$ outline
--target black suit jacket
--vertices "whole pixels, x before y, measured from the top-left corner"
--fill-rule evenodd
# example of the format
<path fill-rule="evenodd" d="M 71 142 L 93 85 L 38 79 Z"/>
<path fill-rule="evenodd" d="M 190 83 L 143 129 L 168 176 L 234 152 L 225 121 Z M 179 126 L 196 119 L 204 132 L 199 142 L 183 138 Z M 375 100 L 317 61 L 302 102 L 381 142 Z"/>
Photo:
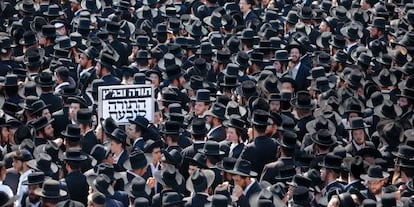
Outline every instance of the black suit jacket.
<path fill-rule="evenodd" d="M 185 207 L 200 207 L 205 206 L 205 205 L 210 203 L 207 198 L 208 198 L 208 195 L 202 194 L 196 193 L 198 194 L 196 194 L 190 198 L 188 198 L 187 203 L 186 201 Z"/>
<path fill-rule="evenodd" d="M 367 187 L 363 184 L 362 184 L 361 180 L 355 180 L 355 181 L 350 183 L 344 187 L 344 192 L 348 192 L 349 190 L 353 188 L 359 191 L 367 190 Z"/>
<path fill-rule="evenodd" d="M 65 178 L 65 181 L 70 199 L 83 203 L 86 207 L 87 203 L 87 199 L 89 186 L 86 180 L 86 176 L 84 175 L 79 171 L 69 173 Z"/>
<path fill-rule="evenodd" d="M 16 195 L 19 181 L 20 175 L 14 168 L 9 168 L 8 170 L 7 168 L 5 179 L 4 177 L 3 183 L 4 185 L 8 185 L 11 189 L 12 190 L 14 195 Z"/>
<path fill-rule="evenodd" d="M 116 164 L 114 164 L 115 171 L 117 172 L 121 172 L 126 170 L 123 166 L 124 163 L 129 157 L 128 153 L 124 150 L 118 160 Z"/>
<path fill-rule="evenodd" d="M 83 142 L 82 151 L 88 154 L 90 154 L 90 153 L 92 149 L 98 142 L 97 138 L 93 130 L 91 129 L 84 135 Z"/>
<path fill-rule="evenodd" d="M 237 206 L 244 207 L 250 207 L 250 205 L 249 200 L 255 195 L 261 192 L 261 188 L 258 182 L 256 181 L 254 181 L 253 185 L 250 187 L 246 194 L 247 195 L 242 195 L 237 202 Z"/>
<path fill-rule="evenodd" d="M 226 130 L 224 126 L 221 126 L 209 132 L 208 137 L 209 140 L 213 140 L 217 142 L 220 142 L 226 139 Z"/>
<path fill-rule="evenodd" d="M 307 79 L 307 78 L 309 75 L 310 67 L 305 64 L 302 64 L 301 62 L 301 66 L 300 64 L 297 74 L 295 78 L 296 90 L 297 91 L 307 90 L 307 89 L 310 85 L 310 80 Z"/>
<path fill-rule="evenodd" d="M 54 121 L 52 123 L 53 128 L 55 137 L 60 137 L 61 135 L 60 133 L 65 130 L 67 125 L 70 124 L 69 115 L 69 107 L 67 106 L 65 106 L 61 109 L 63 110 L 56 111 L 56 112 L 52 114 L 52 116 L 54 119 Z"/>
<path fill-rule="evenodd" d="M 262 183 L 262 181 L 266 181 L 270 183 L 270 184 L 274 184 L 277 182 L 275 178 L 279 173 L 281 166 L 288 165 L 294 165 L 294 160 L 291 158 L 281 158 L 274 162 L 272 162 L 268 164 L 266 164 L 262 172 L 260 180 Z"/>
<path fill-rule="evenodd" d="M 120 40 L 116 39 L 114 39 L 110 44 L 119 55 L 119 59 L 115 64 L 119 69 L 121 66 L 125 66 L 128 65 L 128 57 L 130 53 L 129 51 L 129 54 L 125 43 L 124 45 Z"/>
<path fill-rule="evenodd" d="M 143 138 L 139 140 L 135 142 L 135 140 L 133 144 L 133 149 L 138 148 L 141 150 L 142 150 L 144 149 L 145 141 Z"/>
<path fill-rule="evenodd" d="M 252 170 L 258 173 L 258 177 L 260 177 L 261 172 L 265 165 L 276 160 L 277 145 L 275 141 L 272 138 L 264 136 L 259 136 L 254 139 L 254 142 L 248 144 L 245 148 L 241 155 L 242 158 L 247 160 L 251 162 L 252 168 Z"/>
<path fill-rule="evenodd" d="M 105 86 L 116 85 L 120 85 L 121 83 L 121 81 L 116 77 L 112 75 L 106 75 L 108 76 L 103 76 L 101 79 L 103 80 L 103 84 L 101 85 Z"/>
<path fill-rule="evenodd" d="M 248 24 L 253 21 L 257 20 L 258 18 L 254 11 L 253 10 L 249 11 L 249 12 L 243 20 L 244 20 L 244 24 L 247 28 L 247 24 Z"/>
<path fill-rule="evenodd" d="M 46 105 L 50 105 L 48 108 L 50 112 L 50 113 L 54 114 L 53 113 L 62 109 L 62 101 L 61 97 L 56 95 L 51 92 L 52 93 L 43 93 L 40 95 L 40 99 L 44 101 Z"/>

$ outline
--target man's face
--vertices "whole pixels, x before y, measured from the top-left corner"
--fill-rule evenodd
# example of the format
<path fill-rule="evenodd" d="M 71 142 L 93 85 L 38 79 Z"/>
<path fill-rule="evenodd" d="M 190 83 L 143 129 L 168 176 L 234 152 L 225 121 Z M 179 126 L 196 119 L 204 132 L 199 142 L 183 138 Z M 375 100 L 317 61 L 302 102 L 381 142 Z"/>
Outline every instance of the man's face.
<path fill-rule="evenodd" d="M 301 55 L 298 48 L 292 48 L 290 52 L 290 57 L 292 58 L 291 61 L 296 64 L 297 63 L 299 62 Z"/>
<path fill-rule="evenodd" d="M 79 65 L 80 65 L 82 69 L 86 69 L 89 59 L 88 58 L 84 53 L 82 53 L 80 54 Z"/>
<path fill-rule="evenodd" d="M 71 103 L 70 105 L 69 112 L 69 116 L 73 119 L 75 118 L 77 113 L 80 108 L 80 104 L 78 103 Z"/>
<path fill-rule="evenodd" d="M 370 37 L 373 38 L 377 38 L 378 36 L 379 31 L 378 28 L 372 26 L 370 29 Z"/>
<path fill-rule="evenodd" d="M 21 160 L 13 159 L 13 161 L 12 165 L 15 170 L 19 172 L 23 169 L 23 162 Z"/>
<path fill-rule="evenodd" d="M 208 109 L 208 105 L 206 103 L 202 102 L 195 102 L 194 110 L 195 114 L 195 115 L 200 116 L 204 114 L 206 110 L 207 111 Z"/>
<path fill-rule="evenodd" d="M 125 130 L 127 137 L 127 138 L 132 139 L 138 138 L 138 136 L 136 132 L 136 125 L 134 124 L 128 123 L 126 127 L 126 132 Z"/>
<path fill-rule="evenodd" d="M 353 140 L 359 145 L 361 145 L 365 143 L 365 134 L 364 129 L 358 129 L 356 130 L 352 130 L 352 132 Z"/>
<path fill-rule="evenodd" d="M 152 154 L 151 152 L 153 162 L 159 162 L 161 159 L 162 155 L 161 148 L 159 147 L 157 147 L 153 149 Z"/>
<path fill-rule="evenodd" d="M 47 109 L 47 108 L 42 111 L 42 116 L 47 118 L 47 120 L 51 120 L 52 117 L 50 112 L 49 109 Z"/>
<path fill-rule="evenodd" d="M 397 104 L 405 111 L 407 111 L 409 107 L 409 103 L 407 98 L 405 97 L 399 97 L 398 101 L 397 99 Z"/>
<path fill-rule="evenodd" d="M 120 153 L 122 148 L 122 144 L 120 142 L 119 144 L 113 140 L 111 140 L 111 152 L 114 153 Z"/>
<path fill-rule="evenodd" d="M 239 175 L 232 175 L 232 178 L 234 182 L 234 185 L 237 185 L 243 188 L 245 188 L 247 186 L 246 181 L 246 180 Z"/>
<path fill-rule="evenodd" d="M 285 89 L 283 90 L 287 90 L 293 93 L 294 91 L 294 89 L 292 83 L 288 82 L 283 82 L 281 86 L 282 90 Z"/>
<path fill-rule="evenodd" d="M 324 181 L 327 179 L 327 169 L 323 167 L 320 169 L 321 180 Z"/>
<path fill-rule="evenodd" d="M 99 78 L 103 77 L 102 76 L 102 68 L 100 63 L 98 62 L 95 67 L 97 76 Z"/>
<path fill-rule="evenodd" d="M 329 28 L 326 22 L 324 21 L 323 20 L 319 26 L 319 32 L 321 33 L 329 31 Z"/>
<path fill-rule="evenodd" d="M 251 6 L 252 5 L 248 4 L 246 0 L 241 0 L 239 3 L 240 11 L 244 13 L 250 10 Z"/>
<path fill-rule="evenodd" d="M 270 111 L 273 112 L 279 112 L 280 110 L 280 101 L 270 101 L 269 108 L 270 106 Z"/>
<path fill-rule="evenodd" d="M 152 73 L 153 74 L 150 74 L 149 78 L 151 79 L 152 85 L 153 83 L 155 87 L 159 86 L 160 82 L 159 77 L 157 74 Z"/>
<path fill-rule="evenodd" d="M 179 79 L 179 86 L 177 86 L 181 89 L 184 87 L 185 79 L 182 75 L 181 77 L 179 77 L 178 81 Z"/>
<path fill-rule="evenodd" d="M 383 187 L 385 182 L 383 181 L 385 180 L 374 180 L 372 181 L 367 181 L 368 185 L 368 187 L 369 191 L 375 195 L 380 194 L 382 191 L 382 187 Z"/>
<path fill-rule="evenodd" d="M 38 188 L 39 188 L 39 184 L 35 184 L 33 185 L 29 185 L 28 188 L 28 196 L 31 203 L 37 203 L 40 199 L 40 197 L 36 195 L 35 195 L 34 191 Z"/>
<path fill-rule="evenodd" d="M 48 124 L 44 129 L 44 133 L 45 137 L 49 139 L 49 138 L 53 138 L 54 134 L 54 130 L 51 124 Z"/>

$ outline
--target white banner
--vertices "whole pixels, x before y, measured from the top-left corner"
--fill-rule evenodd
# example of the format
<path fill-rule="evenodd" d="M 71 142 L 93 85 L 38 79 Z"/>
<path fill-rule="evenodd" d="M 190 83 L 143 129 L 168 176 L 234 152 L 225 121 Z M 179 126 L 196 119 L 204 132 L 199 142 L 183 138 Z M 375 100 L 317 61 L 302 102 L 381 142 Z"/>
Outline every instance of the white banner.
<path fill-rule="evenodd" d="M 99 118 L 105 118 L 112 117 L 119 125 L 123 125 L 127 124 L 129 119 L 134 119 L 138 116 L 143 116 L 151 122 L 153 121 L 154 107 L 154 91 L 152 85 L 117 85 L 113 86 L 102 86 L 98 88 L 98 99 L 99 103 L 98 108 L 98 114 Z"/>

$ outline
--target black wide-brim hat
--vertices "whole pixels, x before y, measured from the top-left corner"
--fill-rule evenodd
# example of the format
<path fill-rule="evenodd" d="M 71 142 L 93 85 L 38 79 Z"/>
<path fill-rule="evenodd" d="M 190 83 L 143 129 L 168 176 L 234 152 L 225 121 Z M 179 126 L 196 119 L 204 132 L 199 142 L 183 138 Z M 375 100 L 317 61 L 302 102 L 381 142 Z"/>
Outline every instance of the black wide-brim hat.
<path fill-rule="evenodd" d="M 387 118 L 396 118 L 401 116 L 403 112 L 402 108 L 399 105 L 395 104 L 390 100 L 385 100 L 382 104 L 374 108 L 374 113 L 380 117 Z"/>
<path fill-rule="evenodd" d="M 231 174 L 239 175 L 249 177 L 255 177 L 258 175 L 257 172 L 252 171 L 251 166 L 251 162 L 243 159 L 238 159 L 233 169 L 231 170 L 225 171 Z"/>
<path fill-rule="evenodd" d="M 178 187 L 180 185 L 184 182 L 184 178 L 183 177 L 173 166 L 169 165 L 168 164 L 166 168 L 159 171 L 156 171 L 153 176 L 157 182 L 164 186 L 174 187 Z"/>
<path fill-rule="evenodd" d="M 333 169 L 340 170 L 341 168 L 342 158 L 338 156 L 333 154 L 334 153 L 328 153 L 324 158 L 322 162 L 318 164 L 321 168 L 322 167 L 329 169 Z"/>
<path fill-rule="evenodd" d="M 209 167 L 207 166 L 206 159 L 207 159 L 206 156 L 200 153 L 198 153 L 193 156 L 195 157 L 185 157 L 186 161 L 187 159 L 190 165 L 192 165 L 197 166 L 203 169 L 208 169 Z"/>
<path fill-rule="evenodd" d="M 336 139 L 328 130 L 324 129 L 323 130 L 319 130 L 319 131 L 311 135 L 311 140 L 319 145 L 326 146 L 331 146 L 335 144 L 336 143 Z"/>
<path fill-rule="evenodd" d="M 220 150 L 220 146 L 218 142 L 214 141 L 207 141 L 204 145 L 203 149 L 199 149 L 198 152 L 203 154 L 206 155 L 214 156 L 223 155 L 226 153 Z"/>
<path fill-rule="evenodd" d="M 344 36 L 350 39 L 350 40 L 354 40 L 361 39 L 363 35 L 362 29 L 363 31 L 363 25 L 359 23 L 355 22 L 350 22 L 349 24 L 345 25 L 340 29 L 340 33 Z"/>
<path fill-rule="evenodd" d="M 391 175 L 387 172 L 383 172 L 383 170 L 381 166 L 377 165 L 373 165 L 368 168 L 367 174 L 363 174 L 359 177 L 362 177 L 360 178 L 366 181 L 375 181 L 382 180 L 389 177 Z"/>
<path fill-rule="evenodd" d="M 46 175 L 50 175 L 57 172 L 59 168 L 58 167 L 52 160 L 52 159 L 49 154 L 41 153 L 38 157 L 37 159 L 34 159 L 27 162 L 27 164 L 30 168 L 43 172 L 45 172 Z"/>
<path fill-rule="evenodd" d="M 111 134 L 107 134 L 109 137 L 110 138 L 118 141 L 122 143 L 127 146 L 131 146 L 127 143 L 126 139 L 126 135 L 124 131 L 118 128 L 116 128 Z"/>
<path fill-rule="evenodd" d="M 372 79 L 378 86 L 386 87 L 393 86 L 397 83 L 397 79 L 395 75 L 390 71 L 387 69 L 382 69 L 378 74 L 373 76 Z"/>
<path fill-rule="evenodd" d="M 62 190 L 59 181 L 53 180 L 54 179 L 49 179 L 44 182 L 42 188 L 38 188 L 34 191 L 35 195 L 37 195 L 41 197 L 55 199 L 61 198 L 65 196 L 67 196 L 68 193 L 64 190 Z"/>

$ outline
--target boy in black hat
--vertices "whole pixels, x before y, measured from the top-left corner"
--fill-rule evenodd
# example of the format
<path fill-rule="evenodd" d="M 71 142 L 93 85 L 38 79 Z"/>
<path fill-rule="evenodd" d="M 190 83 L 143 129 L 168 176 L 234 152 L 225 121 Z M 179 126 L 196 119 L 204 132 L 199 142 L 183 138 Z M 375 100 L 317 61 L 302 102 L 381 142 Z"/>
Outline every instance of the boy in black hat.
<path fill-rule="evenodd" d="M 83 137 L 83 140 L 82 151 L 88 154 L 90 154 L 90 153 L 92 149 L 98 142 L 97 138 L 93 130 L 92 125 L 93 122 L 92 117 L 92 113 L 89 109 L 85 108 L 84 109 L 80 109 L 77 111 L 76 120 L 79 125 L 80 130 Z"/>

